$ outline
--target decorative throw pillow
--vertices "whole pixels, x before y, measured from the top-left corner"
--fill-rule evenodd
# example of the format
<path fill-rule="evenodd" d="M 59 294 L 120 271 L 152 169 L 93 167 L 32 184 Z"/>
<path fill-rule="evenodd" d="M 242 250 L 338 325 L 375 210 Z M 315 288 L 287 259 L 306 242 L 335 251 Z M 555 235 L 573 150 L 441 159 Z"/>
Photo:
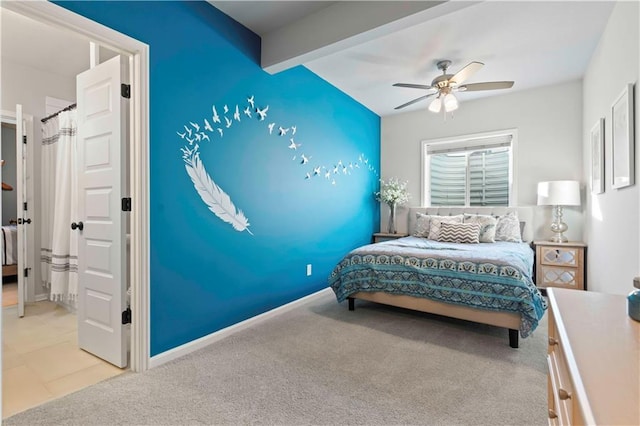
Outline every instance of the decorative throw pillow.
<path fill-rule="evenodd" d="M 416 224 L 414 234 L 414 236 L 427 238 L 429 236 L 430 224 L 430 216 L 422 213 L 416 213 Z"/>
<path fill-rule="evenodd" d="M 444 242 L 463 243 L 479 243 L 480 225 L 476 223 L 452 223 L 442 222 L 440 228 L 438 241 Z"/>
<path fill-rule="evenodd" d="M 495 241 L 522 242 L 520 231 L 520 223 L 516 212 L 510 212 L 506 214 L 498 217 L 495 236 Z"/>
<path fill-rule="evenodd" d="M 489 215 L 485 215 L 465 214 L 463 221 L 465 223 L 473 223 L 478 224 L 480 228 L 479 235 L 479 242 L 490 243 L 495 243 L 495 238 L 497 219 L 494 217 Z"/>
<path fill-rule="evenodd" d="M 440 228 L 442 223 L 462 223 L 463 215 L 449 216 L 444 216 L 430 215 L 430 227 L 428 239 L 434 240 L 438 240 Z"/>

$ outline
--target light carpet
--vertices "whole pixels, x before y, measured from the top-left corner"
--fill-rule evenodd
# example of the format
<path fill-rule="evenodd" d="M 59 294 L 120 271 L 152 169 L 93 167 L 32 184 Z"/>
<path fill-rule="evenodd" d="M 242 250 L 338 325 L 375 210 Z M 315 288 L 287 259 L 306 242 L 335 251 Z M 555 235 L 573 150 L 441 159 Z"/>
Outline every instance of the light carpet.
<path fill-rule="evenodd" d="M 356 311 L 349 312 L 345 303 L 337 304 L 332 292 L 326 291 L 292 310 L 257 324 L 196 352 L 141 374 L 130 373 L 119 376 L 6 419 L 5 425 L 185 425 L 208 424 L 222 425 L 249 424 L 300 425 L 308 424 L 341 425 L 530 425 L 547 423 L 546 392 L 546 314 L 539 327 L 528 339 L 520 339 L 520 349 L 509 348 L 507 330 L 356 300 Z"/>

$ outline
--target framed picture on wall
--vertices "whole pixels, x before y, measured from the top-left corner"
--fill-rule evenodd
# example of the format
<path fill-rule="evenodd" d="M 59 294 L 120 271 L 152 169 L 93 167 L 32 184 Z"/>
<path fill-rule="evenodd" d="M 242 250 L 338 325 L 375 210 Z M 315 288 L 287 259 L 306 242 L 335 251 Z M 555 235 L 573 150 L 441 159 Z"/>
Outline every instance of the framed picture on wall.
<path fill-rule="evenodd" d="M 615 101 L 611 107 L 612 119 L 612 188 L 622 188 L 634 184 L 634 115 L 633 84 L 628 84 Z"/>
<path fill-rule="evenodd" d="M 596 124 L 592 128 L 590 133 L 591 155 L 591 187 L 592 193 L 597 194 L 603 193 L 605 189 L 604 180 L 604 118 L 599 118 Z"/>

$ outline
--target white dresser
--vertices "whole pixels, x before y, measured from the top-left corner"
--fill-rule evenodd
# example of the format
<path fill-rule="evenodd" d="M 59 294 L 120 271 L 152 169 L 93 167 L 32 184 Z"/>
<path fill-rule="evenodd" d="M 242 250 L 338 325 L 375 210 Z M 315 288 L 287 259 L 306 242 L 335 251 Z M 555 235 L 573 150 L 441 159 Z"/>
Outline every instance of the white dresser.
<path fill-rule="evenodd" d="M 550 305 L 549 315 L 548 382 L 549 424 L 604 425 L 640 425 L 640 323 L 628 317 L 626 309 L 626 298 L 622 296 L 555 288 L 547 288 Z"/>

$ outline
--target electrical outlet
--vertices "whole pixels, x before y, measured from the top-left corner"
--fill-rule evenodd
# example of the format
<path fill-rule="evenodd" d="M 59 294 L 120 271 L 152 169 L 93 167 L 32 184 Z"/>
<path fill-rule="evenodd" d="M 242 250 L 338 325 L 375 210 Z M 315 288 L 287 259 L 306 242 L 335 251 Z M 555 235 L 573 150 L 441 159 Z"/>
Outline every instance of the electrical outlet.
<path fill-rule="evenodd" d="M 312 264 L 307 264 L 306 269 L 306 274 L 307 276 L 311 276 L 312 274 Z"/>

